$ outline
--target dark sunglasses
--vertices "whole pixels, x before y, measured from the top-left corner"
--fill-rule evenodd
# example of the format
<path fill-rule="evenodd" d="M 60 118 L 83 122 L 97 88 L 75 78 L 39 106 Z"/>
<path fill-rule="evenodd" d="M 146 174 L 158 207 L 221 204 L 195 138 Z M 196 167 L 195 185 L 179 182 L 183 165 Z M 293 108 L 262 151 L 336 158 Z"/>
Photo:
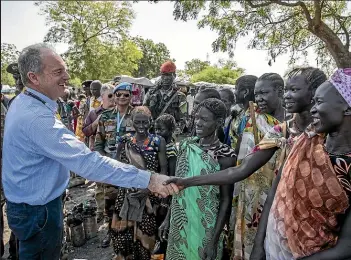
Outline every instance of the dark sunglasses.
<path fill-rule="evenodd" d="M 121 97 L 122 96 L 126 98 L 130 97 L 130 94 L 128 93 L 116 93 L 117 98 L 118 97 Z"/>
<path fill-rule="evenodd" d="M 109 95 L 108 93 L 108 98 L 112 98 L 113 96 L 113 94 L 111 92 Z"/>

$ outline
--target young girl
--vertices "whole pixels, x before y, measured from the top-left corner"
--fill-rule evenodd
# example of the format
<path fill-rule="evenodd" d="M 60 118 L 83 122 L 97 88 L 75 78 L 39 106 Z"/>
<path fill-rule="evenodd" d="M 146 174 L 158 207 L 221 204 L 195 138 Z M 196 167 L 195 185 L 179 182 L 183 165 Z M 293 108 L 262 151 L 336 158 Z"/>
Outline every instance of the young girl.
<path fill-rule="evenodd" d="M 155 124 L 155 133 L 164 138 L 166 143 L 166 153 L 168 165 L 168 176 L 174 176 L 176 167 L 177 157 L 178 152 L 174 141 L 173 134 L 175 130 L 176 126 L 175 118 L 171 115 L 165 114 L 156 119 Z M 161 228 L 163 222 L 167 214 L 168 209 L 170 202 L 169 197 L 162 200 L 160 209 L 159 209 L 157 217 L 157 226 Z M 167 247 L 167 241 L 163 240 L 164 241 L 158 241 L 155 247 L 153 259 L 164 259 Z M 160 236 L 157 240 L 162 240 Z"/>
<path fill-rule="evenodd" d="M 166 143 L 166 151 L 168 166 L 168 175 L 170 176 L 174 176 L 175 172 L 176 163 L 177 157 L 177 150 L 175 142 L 174 143 L 173 132 L 174 132 L 176 127 L 176 123 L 174 118 L 173 116 L 168 114 L 165 114 L 156 119 L 155 124 L 155 133 L 160 136 L 164 138 Z"/>
<path fill-rule="evenodd" d="M 141 260 L 150 260 L 155 244 L 157 231 L 156 218 L 156 213 L 160 204 L 160 199 L 146 192 L 148 191 L 135 193 L 135 190 L 118 187 L 115 208 L 111 228 L 111 232 L 116 259 Z M 119 143 L 117 149 L 117 158 L 120 162 L 131 164 L 140 169 L 148 170 L 165 174 L 167 173 L 166 145 L 163 138 L 149 133 L 151 121 L 151 114 L 148 108 L 143 106 L 139 106 L 134 109 L 132 113 L 133 126 L 135 130 L 135 134 L 127 134 L 119 138 Z M 135 207 L 136 202 L 140 205 Z"/>

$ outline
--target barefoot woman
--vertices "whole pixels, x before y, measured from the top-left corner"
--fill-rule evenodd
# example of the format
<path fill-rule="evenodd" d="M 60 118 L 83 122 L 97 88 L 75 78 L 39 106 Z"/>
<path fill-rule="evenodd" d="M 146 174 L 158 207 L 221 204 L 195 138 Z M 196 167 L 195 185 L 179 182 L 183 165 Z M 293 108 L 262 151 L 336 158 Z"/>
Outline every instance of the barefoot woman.
<path fill-rule="evenodd" d="M 178 196 L 174 196 L 171 205 L 170 229 L 168 242 L 167 255 L 167 260 L 182 260 L 221 259 L 223 247 L 223 228 L 229 217 L 232 193 L 232 185 L 224 185 L 219 187 L 213 186 L 195 187 L 182 191 Z M 235 155 L 233 150 L 228 146 L 221 143 L 216 134 L 217 128 L 222 127 L 226 114 L 226 108 L 223 102 L 217 99 L 210 98 L 203 101 L 197 109 L 195 116 L 196 137 L 190 137 L 181 142 L 176 169 L 176 177 L 189 177 L 199 175 L 210 175 L 219 170 L 233 166 L 235 163 Z"/>
<path fill-rule="evenodd" d="M 156 216 L 160 203 L 160 199 L 150 194 L 146 191 L 143 193 L 139 192 L 136 194 L 134 190 L 118 187 L 117 192 L 117 196 L 111 228 L 111 232 L 114 250 L 116 254 L 116 260 L 150 260 L 155 244 L 157 232 Z M 133 126 L 135 130 L 135 134 L 130 133 L 119 138 L 119 143 L 117 149 L 117 160 L 133 165 L 140 169 L 146 169 L 163 174 L 167 173 L 166 145 L 163 138 L 149 133 L 149 129 L 151 124 L 151 113 L 147 107 L 140 106 L 135 108 L 132 113 Z"/>

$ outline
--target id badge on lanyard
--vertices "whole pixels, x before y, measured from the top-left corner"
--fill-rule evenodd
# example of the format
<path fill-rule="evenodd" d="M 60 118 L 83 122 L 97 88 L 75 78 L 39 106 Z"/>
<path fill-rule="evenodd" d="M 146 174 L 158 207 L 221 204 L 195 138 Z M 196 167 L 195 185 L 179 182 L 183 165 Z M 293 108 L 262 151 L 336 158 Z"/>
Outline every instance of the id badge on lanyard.
<path fill-rule="evenodd" d="M 117 142 L 119 135 L 120 137 L 120 129 L 125 116 L 125 114 L 121 117 L 123 118 L 120 118 L 120 114 L 118 111 L 116 118 L 116 140 Z"/>

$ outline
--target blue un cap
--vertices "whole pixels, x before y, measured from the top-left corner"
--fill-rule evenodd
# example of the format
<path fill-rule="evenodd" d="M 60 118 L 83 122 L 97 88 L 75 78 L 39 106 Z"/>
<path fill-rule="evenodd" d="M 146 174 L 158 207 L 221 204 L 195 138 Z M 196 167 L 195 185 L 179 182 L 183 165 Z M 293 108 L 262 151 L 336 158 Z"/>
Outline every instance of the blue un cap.
<path fill-rule="evenodd" d="M 113 94 L 114 92 L 114 95 L 117 91 L 122 90 L 126 90 L 132 92 L 132 85 L 131 83 L 123 82 L 119 84 L 114 88 Z"/>

